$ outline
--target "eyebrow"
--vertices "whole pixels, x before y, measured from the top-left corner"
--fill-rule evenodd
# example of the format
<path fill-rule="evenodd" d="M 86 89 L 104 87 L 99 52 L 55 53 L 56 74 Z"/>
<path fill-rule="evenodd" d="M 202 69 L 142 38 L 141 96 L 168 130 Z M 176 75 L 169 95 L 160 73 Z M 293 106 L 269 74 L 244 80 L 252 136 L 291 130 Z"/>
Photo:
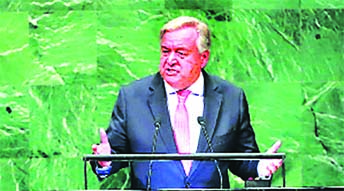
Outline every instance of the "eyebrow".
<path fill-rule="evenodd" d="M 191 50 L 187 48 L 182 46 L 183 47 L 178 47 L 175 49 L 180 50 L 189 51 Z M 161 48 L 164 49 L 171 49 L 163 45 L 161 45 Z"/>

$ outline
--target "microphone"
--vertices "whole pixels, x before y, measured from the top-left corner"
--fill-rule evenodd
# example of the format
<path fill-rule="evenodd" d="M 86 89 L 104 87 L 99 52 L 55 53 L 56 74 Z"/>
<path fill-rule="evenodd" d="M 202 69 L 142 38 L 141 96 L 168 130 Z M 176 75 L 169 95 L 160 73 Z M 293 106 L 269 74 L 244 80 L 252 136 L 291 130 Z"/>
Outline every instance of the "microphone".
<path fill-rule="evenodd" d="M 153 136 L 152 145 L 152 154 L 154 154 L 156 152 L 157 138 L 159 131 L 159 130 L 161 126 L 161 122 L 160 118 L 156 118 L 154 122 L 155 131 Z M 147 187 L 147 191 L 151 190 L 151 184 L 152 168 L 153 162 L 154 161 L 150 160 L 148 174 Z"/>
<path fill-rule="evenodd" d="M 210 139 L 206 129 L 206 121 L 203 116 L 199 116 L 197 119 L 198 122 L 201 127 L 202 132 L 204 136 L 206 139 L 208 146 L 210 150 L 210 152 L 214 153 L 214 150 Z M 223 179 L 221 171 L 217 160 L 215 158 L 214 162 L 218 172 L 220 179 L 220 189 L 223 189 Z"/>

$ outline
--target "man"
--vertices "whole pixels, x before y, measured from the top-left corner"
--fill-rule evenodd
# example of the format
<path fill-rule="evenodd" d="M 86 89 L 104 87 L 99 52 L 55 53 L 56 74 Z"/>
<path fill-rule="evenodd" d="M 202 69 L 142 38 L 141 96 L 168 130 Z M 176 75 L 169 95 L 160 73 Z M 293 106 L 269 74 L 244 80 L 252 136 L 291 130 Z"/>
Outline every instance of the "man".
<path fill-rule="evenodd" d="M 201 153 L 214 151 L 223 153 L 236 152 L 259 152 L 255 139 L 255 135 L 251 126 L 247 102 L 243 91 L 229 83 L 204 71 L 210 55 L 210 34 L 207 25 L 195 18 L 183 16 L 172 20 L 163 26 L 160 32 L 161 46 L 160 72 L 156 74 L 137 81 L 121 89 L 114 108 L 110 125 L 106 132 L 101 130 L 101 144 L 91 146 L 94 154 L 127 153 L 152 153 L 152 142 L 155 131 L 154 123 L 158 118 L 161 124 L 158 132 L 156 149 L 156 153 Z M 221 183 L 219 173 L 214 161 L 169 161 L 167 162 L 154 162 L 152 166 L 152 176 L 148 177 L 149 162 L 133 162 L 131 168 L 131 183 L 133 189 L 144 189 L 148 186 L 146 181 L 151 180 L 151 189 L 166 188 L 219 188 Z M 259 176 L 269 176 L 281 166 L 282 160 L 261 160 L 259 161 L 238 161 L 234 162 L 220 161 L 218 165 L 224 180 L 228 180 L 227 169 L 245 180 Z M 96 173 L 102 178 L 117 171 L 125 165 L 115 162 L 99 161 L 97 165 L 93 165 Z M 206 122 L 206 132 L 202 131 L 197 119 L 202 115 Z M 279 141 L 267 152 L 276 152 L 280 145 Z M 223 180 L 223 187 L 228 188 L 230 183 Z M 207 136 L 212 146 L 211 148 L 207 142 Z"/>

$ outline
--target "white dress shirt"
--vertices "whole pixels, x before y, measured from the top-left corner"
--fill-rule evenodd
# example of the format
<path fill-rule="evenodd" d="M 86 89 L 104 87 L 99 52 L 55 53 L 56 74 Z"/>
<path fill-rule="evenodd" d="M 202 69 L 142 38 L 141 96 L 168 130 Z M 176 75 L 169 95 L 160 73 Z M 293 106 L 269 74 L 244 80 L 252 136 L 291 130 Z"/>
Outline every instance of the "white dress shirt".
<path fill-rule="evenodd" d="M 187 109 L 189 117 L 190 142 L 190 153 L 196 153 L 201 127 L 199 124 L 197 119 L 199 116 L 203 116 L 204 104 L 204 94 L 203 96 L 204 88 L 204 80 L 202 73 L 201 73 L 196 82 L 186 89 L 192 91 L 186 100 L 185 105 Z M 169 85 L 166 81 L 164 81 L 167 98 L 167 104 L 169 112 L 171 124 L 173 129 L 174 124 L 174 120 L 175 112 L 177 107 L 178 101 L 177 93 L 178 89 L 175 89 Z"/>

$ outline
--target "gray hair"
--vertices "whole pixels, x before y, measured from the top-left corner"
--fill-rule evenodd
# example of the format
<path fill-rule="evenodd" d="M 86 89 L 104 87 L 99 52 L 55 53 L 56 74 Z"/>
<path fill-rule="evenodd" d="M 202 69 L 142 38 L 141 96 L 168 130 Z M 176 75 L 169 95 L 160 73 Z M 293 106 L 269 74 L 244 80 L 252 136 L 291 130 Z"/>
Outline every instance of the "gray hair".
<path fill-rule="evenodd" d="M 206 50 L 210 49 L 211 42 L 210 37 L 210 32 L 207 25 L 205 23 L 201 21 L 196 18 L 188 16 L 180 16 L 170 21 L 163 26 L 160 31 L 160 40 L 161 40 L 166 32 L 168 32 L 180 29 L 186 27 L 194 27 L 199 35 L 196 42 L 197 44 L 198 51 L 201 53 Z"/>

